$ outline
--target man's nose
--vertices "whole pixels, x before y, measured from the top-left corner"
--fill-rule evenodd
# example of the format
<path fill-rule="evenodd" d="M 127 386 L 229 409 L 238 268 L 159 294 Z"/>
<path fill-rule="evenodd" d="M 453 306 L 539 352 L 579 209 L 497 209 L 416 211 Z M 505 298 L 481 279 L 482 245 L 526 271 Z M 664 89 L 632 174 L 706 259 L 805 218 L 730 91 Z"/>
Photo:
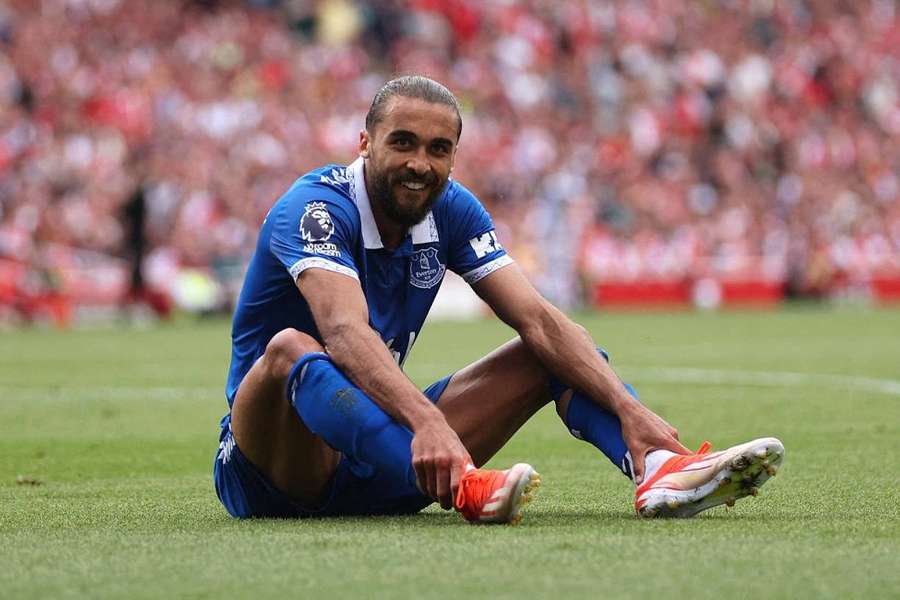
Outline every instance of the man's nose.
<path fill-rule="evenodd" d="M 407 161 L 407 168 L 416 173 L 417 176 L 423 176 L 431 170 L 431 166 L 424 152 L 421 151 Z"/>

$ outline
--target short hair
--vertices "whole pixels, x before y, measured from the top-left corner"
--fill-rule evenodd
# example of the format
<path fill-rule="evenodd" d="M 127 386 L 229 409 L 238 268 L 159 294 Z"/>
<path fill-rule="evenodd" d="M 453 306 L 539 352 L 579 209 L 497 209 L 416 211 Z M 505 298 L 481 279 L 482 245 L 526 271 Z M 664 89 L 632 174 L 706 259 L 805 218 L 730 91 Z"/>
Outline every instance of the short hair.
<path fill-rule="evenodd" d="M 385 107 L 389 100 L 396 96 L 420 99 L 432 103 L 443 104 L 454 109 L 458 120 L 457 138 L 461 136 L 462 124 L 459 102 L 454 95 L 448 88 L 434 80 L 420 75 L 408 75 L 391 80 L 382 86 L 375 95 L 366 117 L 365 124 L 366 130 L 371 134 L 375 126 L 383 120 Z"/>

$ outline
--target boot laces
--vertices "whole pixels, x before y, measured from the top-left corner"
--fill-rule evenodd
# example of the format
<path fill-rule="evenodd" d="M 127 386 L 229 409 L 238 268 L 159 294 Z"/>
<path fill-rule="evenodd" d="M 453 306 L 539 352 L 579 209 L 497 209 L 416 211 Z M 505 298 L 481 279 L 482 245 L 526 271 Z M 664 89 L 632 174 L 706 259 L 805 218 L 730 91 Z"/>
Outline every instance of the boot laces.
<path fill-rule="evenodd" d="M 464 474 L 461 478 L 455 502 L 456 509 L 467 517 L 477 518 L 479 512 L 495 491 L 502 483 L 497 480 L 504 478 L 504 472 L 497 470 L 488 470 L 474 469 Z"/>

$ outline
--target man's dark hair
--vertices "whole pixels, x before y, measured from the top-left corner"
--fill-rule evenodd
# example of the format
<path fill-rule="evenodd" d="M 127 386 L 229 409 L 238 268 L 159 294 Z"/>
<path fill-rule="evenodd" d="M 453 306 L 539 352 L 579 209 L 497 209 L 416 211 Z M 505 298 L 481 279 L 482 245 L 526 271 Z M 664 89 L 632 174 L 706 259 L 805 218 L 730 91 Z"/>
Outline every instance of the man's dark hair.
<path fill-rule="evenodd" d="M 375 126 L 383 119 L 385 106 L 392 97 L 399 96 L 420 99 L 432 103 L 444 104 L 454 109 L 459 123 L 457 137 L 461 136 L 462 120 L 460 113 L 459 102 L 450 90 L 443 85 L 429 78 L 418 75 L 408 75 L 391 80 L 381 87 L 374 97 L 365 121 L 366 130 L 371 134 Z"/>

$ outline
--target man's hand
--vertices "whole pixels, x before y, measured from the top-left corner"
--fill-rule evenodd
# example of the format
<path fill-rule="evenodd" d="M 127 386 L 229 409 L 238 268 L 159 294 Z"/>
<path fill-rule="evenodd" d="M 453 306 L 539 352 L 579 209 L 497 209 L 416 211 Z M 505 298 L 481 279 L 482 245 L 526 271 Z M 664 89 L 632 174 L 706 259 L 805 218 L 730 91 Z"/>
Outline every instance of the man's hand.
<path fill-rule="evenodd" d="M 446 510 L 452 508 L 460 479 L 467 465 L 472 463 L 472 459 L 457 435 L 442 418 L 436 419 L 416 429 L 412 443 L 412 462 L 416 472 L 419 486 L 425 494 L 439 502 L 442 508 Z"/>
<path fill-rule="evenodd" d="M 635 483 L 639 485 L 643 482 L 645 467 L 645 457 L 648 452 L 658 449 L 664 449 L 680 454 L 690 454 L 689 450 L 678 441 L 678 432 L 663 419 L 635 400 L 628 403 L 628 410 L 619 415 L 622 427 L 623 437 L 633 460 L 634 476 Z"/>

